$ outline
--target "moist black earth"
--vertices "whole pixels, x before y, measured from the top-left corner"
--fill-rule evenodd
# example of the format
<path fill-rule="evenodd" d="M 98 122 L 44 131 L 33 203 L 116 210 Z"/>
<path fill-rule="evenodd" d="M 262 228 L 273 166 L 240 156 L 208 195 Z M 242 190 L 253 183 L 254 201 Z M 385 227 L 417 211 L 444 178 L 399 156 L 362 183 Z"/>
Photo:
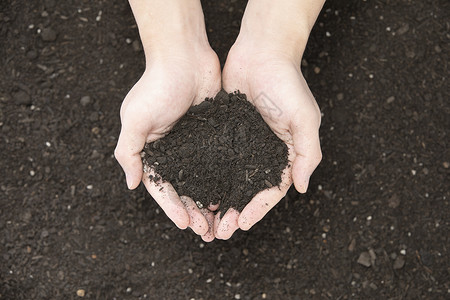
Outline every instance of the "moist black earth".
<path fill-rule="evenodd" d="M 122 100 L 145 69 L 145 60 L 134 19 L 127 1 L 47 0 L 2 0 L 0 4 L 0 164 L 2 175 L 0 182 L 0 299 L 284 299 L 449 299 L 449 254 L 450 108 L 448 83 L 450 2 L 446 0 L 412 1 L 408 0 L 382 1 L 341 0 L 327 1 L 312 31 L 302 62 L 302 71 L 323 113 L 320 132 L 323 160 L 311 178 L 308 193 L 300 195 L 293 189 L 249 232 L 237 231 L 230 240 L 205 243 L 190 230 L 180 231 L 161 210 L 142 185 L 134 191 L 128 191 L 123 172 L 113 156 L 120 129 L 119 111 Z M 238 33 L 246 1 L 203 0 L 209 41 L 223 63 Z"/>
<path fill-rule="evenodd" d="M 229 94 L 222 90 L 212 99 L 207 99 L 200 104 L 192 107 L 177 123 L 166 137 L 145 145 L 143 161 L 145 165 L 153 169 L 158 176 L 150 175 L 151 179 L 157 183 L 161 180 L 170 182 L 179 194 L 191 197 L 200 208 L 206 207 L 210 204 L 219 204 L 218 211 L 224 213 L 231 207 L 239 211 L 259 192 L 280 184 L 282 172 L 288 165 L 288 147 L 271 130 L 254 107 L 246 98 L 245 94 L 235 93 Z"/>

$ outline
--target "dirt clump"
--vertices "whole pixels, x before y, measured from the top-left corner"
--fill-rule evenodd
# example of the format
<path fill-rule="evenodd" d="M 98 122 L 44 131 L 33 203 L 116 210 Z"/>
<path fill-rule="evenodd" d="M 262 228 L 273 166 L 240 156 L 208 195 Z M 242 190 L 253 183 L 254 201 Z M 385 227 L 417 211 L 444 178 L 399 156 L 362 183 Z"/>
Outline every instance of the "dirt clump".
<path fill-rule="evenodd" d="M 219 211 L 224 213 L 231 207 L 241 211 L 250 200 L 260 191 L 280 184 L 282 172 L 288 164 L 288 148 L 272 131 L 252 104 L 246 100 L 246 96 L 240 93 L 228 94 L 223 90 L 213 99 L 207 99 L 199 105 L 193 107 L 181 118 L 168 135 L 152 143 L 145 145 L 143 159 L 145 165 L 152 167 L 159 176 L 151 176 L 151 180 L 157 181 L 162 179 L 171 183 L 179 194 L 189 196 L 201 207 L 206 207 L 211 203 L 220 203 Z"/>

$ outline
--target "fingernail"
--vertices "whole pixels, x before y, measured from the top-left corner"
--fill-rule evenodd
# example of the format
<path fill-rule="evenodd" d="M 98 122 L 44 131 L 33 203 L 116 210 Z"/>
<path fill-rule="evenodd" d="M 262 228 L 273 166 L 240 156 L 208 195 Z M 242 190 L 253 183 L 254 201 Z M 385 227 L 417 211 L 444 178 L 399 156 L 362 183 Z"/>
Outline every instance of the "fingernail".
<path fill-rule="evenodd" d="M 308 188 L 310 176 L 308 176 L 305 180 L 304 184 L 304 188 L 303 193 L 306 193 Z"/>
<path fill-rule="evenodd" d="M 132 178 L 126 173 L 125 173 L 127 185 L 129 190 L 130 188 L 131 190 L 131 188 L 133 184 Z"/>
<path fill-rule="evenodd" d="M 300 185 L 300 189 L 299 192 L 303 194 L 306 193 L 309 183 L 309 181 L 310 177 L 308 176 L 307 175 L 303 181 L 303 184 Z"/>

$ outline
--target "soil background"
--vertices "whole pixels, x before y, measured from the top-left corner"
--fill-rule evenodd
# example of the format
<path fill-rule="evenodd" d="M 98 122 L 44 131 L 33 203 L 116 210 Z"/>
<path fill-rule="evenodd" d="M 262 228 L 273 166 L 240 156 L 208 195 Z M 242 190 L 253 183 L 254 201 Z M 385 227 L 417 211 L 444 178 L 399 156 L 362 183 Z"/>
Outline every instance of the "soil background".
<path fill-rule="evenodd" d="M 144 69 L 144 57 L 131 11 L 125 0 L 101 1 L 73 0 L 19 1 L 3 0 L 0 4 L 0 165 L 2 172 L 0 189 L 0 299 L 78 299 L 77 291 L 85 290 L 85 299 L 447 299 L 450 293 L 449 258 L 449 145 L 450 113 L 448 80 L 450 3 L 445 0 L 328 1 L 312 33 L 302 64 L 304 74 L 323 112 L 321 134 L 324 159 L 312 177 L 309 192 L 303 196 L 292 190 L 264 219 L 248 232 L 236 232 L 232 239 L 205 244 L 193 232 L 177 230 L 142 187 L 132 192 L 127 190 L 123 173 L 112 155 L 120 129 L 119 108 L 122 100 Z M 238 31 L 246 1 L 203 1 L 210 41 L 223 63 Z"/>

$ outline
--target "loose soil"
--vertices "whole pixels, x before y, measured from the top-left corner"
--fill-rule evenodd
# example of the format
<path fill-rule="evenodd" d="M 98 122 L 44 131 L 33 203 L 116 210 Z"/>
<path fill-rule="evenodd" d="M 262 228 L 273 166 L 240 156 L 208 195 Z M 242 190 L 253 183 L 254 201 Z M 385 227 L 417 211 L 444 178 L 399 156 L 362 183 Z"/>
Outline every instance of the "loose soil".
<path fill-rule="evenodd" d="M 0 180 L 0 300 L 44 299 L 251 299 L 449 299 L 450 164 L 450 108 L 448 84 L 450 2 L 446 0 L 412 1 L 408 0 L 382 1 L 339 0 L 327 1 L 311 34 L 302 62 L 302 71 L 323 113 L 320 136 L 324 158 L 311 179 L 308 193 L 300 195 L 293 189 L 249 232 L 237 231 L 230 240 L 205 243 L 189 230 L 180 231 L 166 216 L 142 186 L 133 192 L 127 189 L 123 172 L 113 156 L 120 129 L 119 111 L 122 100 L 144 70 L 144 57 L 137 29 L 127 1 L 49 0 L 1 0 L 0 5 Z M 211 0 L 203 1 L 209 40 L 223 62 L 238 33 L 246 1 Z"/>
<path fill-rule="evenodd" d="M 162 180 L 170 182 L 180 195 L 190 196 L 200 208 L 206 207 L 210 204 L 220 203 L 218 212 L 225 212 L 231 207 L 241 211 L 248 202 L 260 191 L 280 184 L 282 172 L 288 164 L 288 148 L 271 130 L 254 107 L 247 100 L 245 95 L 237 93 L 231 94 L 221 90 L 214 99 L 207 99 L 200 104 L 191 108 L 165 137 L 145 146 L 144 151 L 145 155 L 143 159 L 145 165 L 154 169 L 157 176 L 150 175 L 150 179 L 156 182 Z"/>

